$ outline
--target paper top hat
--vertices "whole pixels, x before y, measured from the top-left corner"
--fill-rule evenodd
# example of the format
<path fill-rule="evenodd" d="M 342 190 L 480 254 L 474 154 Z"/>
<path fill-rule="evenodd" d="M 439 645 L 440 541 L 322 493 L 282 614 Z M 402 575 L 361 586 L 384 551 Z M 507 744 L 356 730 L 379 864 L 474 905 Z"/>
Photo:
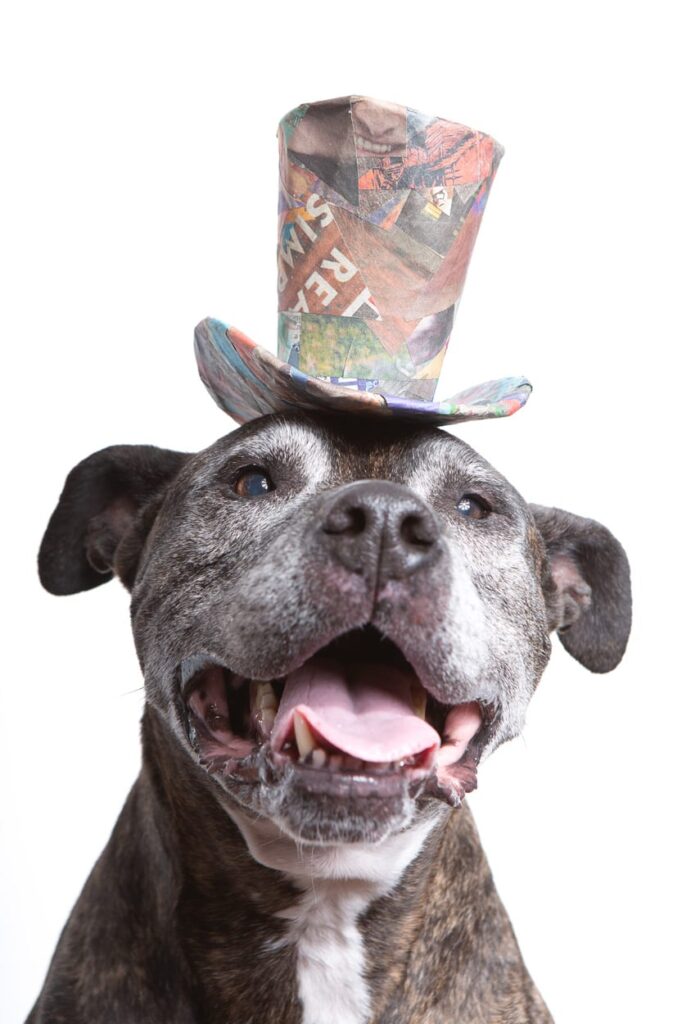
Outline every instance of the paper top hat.
<path fill-rule="evenodd" d="M 289 409 L 332 409 L 408 417 L 438 424 L 509 415 L 524 405 L 531 389 L 526 378 L 506 378 L 475 386 L 443 401 L 433 401 L 478 229 L 503 148 L 491 137 L 470 128 L 391 103 L 354 96 L 298 106 L 279 122 L 280 180 L 278 259 L 279 322 L 277 358 L 236 329 L 212 319 L 203 320 L 194 333 L 200 376 L 218 404 L 238 422 Z"/>

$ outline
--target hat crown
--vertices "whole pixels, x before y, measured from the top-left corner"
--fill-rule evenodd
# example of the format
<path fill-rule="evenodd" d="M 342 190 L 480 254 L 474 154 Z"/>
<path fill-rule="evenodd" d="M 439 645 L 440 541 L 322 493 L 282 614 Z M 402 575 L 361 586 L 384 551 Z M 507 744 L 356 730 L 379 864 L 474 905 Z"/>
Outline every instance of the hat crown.
<path fill-rule="evenodd" d="M 298 106 L 280 121 L 280 192 L 278 266 L 279 314 L 278 355 L 293 367 L 330 383 L 429 401 L 433 398 L 488 193 L 503 149 L 492 137 L 459 124 L 394 104 L 356 95 Z"/>

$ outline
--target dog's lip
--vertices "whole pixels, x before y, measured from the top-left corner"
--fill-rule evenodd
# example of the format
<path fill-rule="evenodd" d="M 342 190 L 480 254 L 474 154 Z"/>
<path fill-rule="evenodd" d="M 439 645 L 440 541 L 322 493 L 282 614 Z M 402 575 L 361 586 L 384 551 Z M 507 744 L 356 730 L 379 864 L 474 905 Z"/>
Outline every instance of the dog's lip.
<path fill-rule="evenodd" d="M 252 705 L 255 693 L 278 689 L 278 704 L 284 684 L 282 678 L 265 681 L 249 680 L 230 671 L 223 661 L 209 654 L 200 653 L 184 658 L 179 668 L 181 693 L 186 711 L 188 735 L 200 762 L 210 773 L 257 783 L 266 780 L 276 786 L 285 773 L 295 771 L 302 782 L 307 778 L 306 791 L 343 796 L 347 791 L 350 778 L 354 779 L 355 793 L 393 794 L 396 787 L 418 788 L 456 805 L 476 784 L 476 767 L 484 750 L 489 747 L 495 726 L 495 708 L 484 700 L 451 705 L 443 704 L 418 681 L 427 702 L 430 723 L 436 725 L 441 738 L 441 748 L 430 756 L 402 759 L 393 763 L 367 763 L 327 749 L 324 761 L 320 750 L 315 749 L 300 760 L 298 748 L 280 741 L 275 747 L 270 740 L 275 716 L 267 707 L 254 712 L 250 706 L 251 733 L 248 737 L 231 731 L 226 699 L 240 695 L 243 703 L 248 694 Z M 444 732 L 448 716 L 456 712 L 461 717 L 462 709 L 475 709 L 479 726 L 455 755 Z M 225 704 L 220 708 L 213 699 L 221 672 L 226 690 Z M 212 681 L 213 691 L 200 688 L 207 678 Z"/>

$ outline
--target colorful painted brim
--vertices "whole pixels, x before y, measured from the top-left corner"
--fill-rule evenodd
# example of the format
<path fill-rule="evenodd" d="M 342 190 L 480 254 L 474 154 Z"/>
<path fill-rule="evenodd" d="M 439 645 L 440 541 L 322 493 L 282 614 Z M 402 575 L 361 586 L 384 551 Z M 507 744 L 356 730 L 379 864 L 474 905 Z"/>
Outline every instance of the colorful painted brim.
<path fill-rule="evenodd" d="M 509 377 L 480 384 L 443 401 L 426 401 L 406 396 L 391 395 L 378 390 L 380 382 L 319 378 L 308 374 L 281 360 L 238 330 L 208 317 L 195 328 L 195 349 L 200 377 L 219 407 L 240 424 L 270 413 L 301 410 L 370 414 L 416 419 L 425 424 L 443 425 L 471 420 L 510 416 L 524 405 L 531 391 L 531 384 L 524 377 Z"/>

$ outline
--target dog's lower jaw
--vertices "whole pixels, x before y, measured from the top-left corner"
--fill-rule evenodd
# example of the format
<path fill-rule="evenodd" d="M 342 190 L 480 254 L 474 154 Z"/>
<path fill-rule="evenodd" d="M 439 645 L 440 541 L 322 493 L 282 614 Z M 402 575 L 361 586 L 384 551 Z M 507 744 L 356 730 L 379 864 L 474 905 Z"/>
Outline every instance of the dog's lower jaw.
<path fill-rule="evenodd" d="M 408 829 L 420 816 L 417 812 L 417 804 L 406 781 L 401 779 L 396 780 L 395 793 L 389 796 L 374 797 L 375 780 L 347 777 L 348 795 L 330 794 L 324 787 L 324 779 L 318 781 L 319 771 L 297 768 L 286 773 L 277 786 L 270 787 L 261 803 L 262 812 L 295 847 L 302 849 L 340 849 L 347 851 L 353 846 L 370 849 L 381 845 Z"/>
<path fill-rule="evenodd" d="M 274 821 L 296 842 L 326 844 L 377 843 L 408 827 L 416 816 L 418 801 L 424 797 L 458 806 L 467 792 L 475 788 L 477 763 L 497 724 L 496 704 L 475 699 L 446 703 L 427 691 L 398 645 L 368 625 L 345 632 L 298 664 L 292 654 L 292 670 L 267 682 L 237 674 L 213 654 L 197 653 L 184 657 L 173 674 L 179 728 L 184 729 L 191 755 L 211 776 L 217 786 L 252 813 Z"/>

